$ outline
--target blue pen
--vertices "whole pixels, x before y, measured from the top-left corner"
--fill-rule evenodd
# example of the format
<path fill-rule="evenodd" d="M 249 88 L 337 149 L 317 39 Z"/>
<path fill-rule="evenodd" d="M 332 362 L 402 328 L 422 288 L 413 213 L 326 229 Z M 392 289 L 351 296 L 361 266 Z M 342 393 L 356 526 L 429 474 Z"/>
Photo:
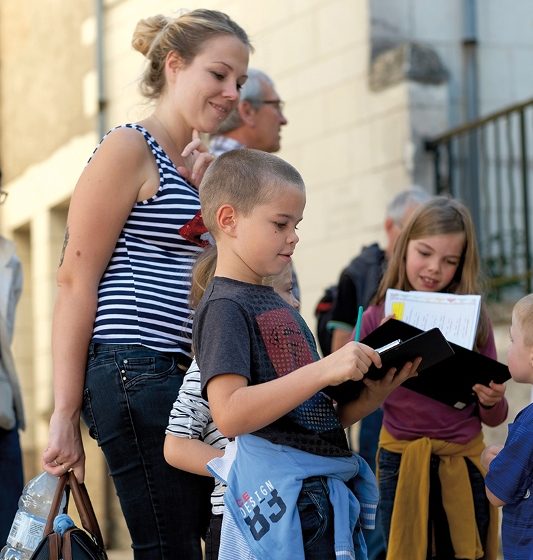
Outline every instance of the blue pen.
<path fill-rule="evenodd" d="M 359 306 L 358 311 L 357 321 L 356 323 L 354 341 L 357 342 L 360 340 L 360 333 L 362 324 L 363 306 Z"/>

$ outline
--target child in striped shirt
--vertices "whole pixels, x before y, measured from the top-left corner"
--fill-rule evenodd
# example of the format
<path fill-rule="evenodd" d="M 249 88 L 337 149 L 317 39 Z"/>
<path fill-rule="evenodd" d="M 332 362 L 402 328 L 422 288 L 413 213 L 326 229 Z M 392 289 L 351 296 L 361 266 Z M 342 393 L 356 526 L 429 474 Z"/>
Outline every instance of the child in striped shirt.
<path fill-rule="evenodd" d="M 179 469 L 201 475 L 212 476 L 206 467 L 207 462 L 218 456 L 222 456 L 229 440 L 216 428 L 211 415 L 208 402 L 202 398 L 200 371 L 194 359 L 186 374 L 178 395 L 171 410 L 165 438 L 164 452 L 165 458 L 169 464 Z M 212 514 L 205 542 L 206 560 L 216 560 L 218 556 L 223 511 L 225 486 L 220 480 L 216 479 L 214 489 L 211 495 Z M 264 280 L 290 305 L 299 311 L 300 303 L 292 291 L 292 264 L 289 264 L 282 273 Z M 200 255 L 196 267 L 203 267 L 206 280 L 202 285 L 207 285 L 212 278 L 216 263 L 216 255 L 209 250 Z M 192 306 L 198 302 L 194 299 L 201 297 L 203 290 L 197 288 L 191 292 Z"/>

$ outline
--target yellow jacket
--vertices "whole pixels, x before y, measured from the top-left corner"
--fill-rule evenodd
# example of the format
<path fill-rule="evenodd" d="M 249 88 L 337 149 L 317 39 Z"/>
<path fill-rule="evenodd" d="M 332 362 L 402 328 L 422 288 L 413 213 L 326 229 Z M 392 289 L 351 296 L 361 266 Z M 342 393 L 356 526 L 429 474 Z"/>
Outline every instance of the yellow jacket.
<path fill-rule="evenodd" d="M 411 441 L 395 439 L 383 426 L 380 436 L 380 447 L 392 452 L 402 454 L 390 530 L 387 555 L 387 560 L 426 560 L 427 546 L 427 531 L 429 510 L 430 458 L 432 454 L 440 456 L 439 475 L 441 483 L 443 504 L 448 522 L 452 544 L 457 558 L 475 560 L 485 555 L 485 560 L 496 560 L 498 548 L 498 509 L 491 505 L 489 532 L 484 552 L 476 524 L 472 490 L 464 457 L 467 457 L 485 477 L 486 472 L 480 464 L 480 455 L 484 448 L 483 438 L 481 433 L 473 440 L 467 444 L 463 445 L 425 437 Z"/>

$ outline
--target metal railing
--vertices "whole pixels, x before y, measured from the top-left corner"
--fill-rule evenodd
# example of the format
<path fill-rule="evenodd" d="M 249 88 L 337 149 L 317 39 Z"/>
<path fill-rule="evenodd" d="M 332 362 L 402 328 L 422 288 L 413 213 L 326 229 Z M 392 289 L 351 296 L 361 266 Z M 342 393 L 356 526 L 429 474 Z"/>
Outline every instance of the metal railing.
<path fill-rule="evenodd" d="M 489 282 L 489 295 L 496 300 L 513 299 L 531 291 L 533 274 L 532 263 L 533 232 L 531 227 L 532 199 L 530 188 L 533 183 L 533 97 L 525 102 L 511 106 L 479 119 L 454 128 L 426 141 L 426 149 L 432 154 L 434 171 L 435 189 L 438 194 L 449 194 L 463 201 L 471 211 L 476 229 L 483 268 Z"/>

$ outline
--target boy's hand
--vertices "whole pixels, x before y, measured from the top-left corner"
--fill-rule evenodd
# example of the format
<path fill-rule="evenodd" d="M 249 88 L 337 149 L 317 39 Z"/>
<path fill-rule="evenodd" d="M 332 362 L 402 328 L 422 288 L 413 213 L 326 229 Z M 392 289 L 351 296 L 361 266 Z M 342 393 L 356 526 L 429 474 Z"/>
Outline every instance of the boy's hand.
<path fill-rule="evenodd" d="M 321 360 L 323 366 L 326 381 L 325 386 L 330 385 L 335 386 L 349 380 L 359 381 L 368 371 L 369 367 L 373 364 L 377 367 L 381 367 L 381 359 L 379 355 L 375 350 L 368 346 L 360 343 L 351 341 L 336 351 Z"/>
<path fill-rule="evenodd" d="M 417 370 L 423 358 L 416 358 L 414 361 L 405 363 L 400 372 L 395 368 L 391 368 L 382 379 L 376 380 L 364 379 L 364 383 L 366 387 L 367 398 L 372 401 L 378 406 L 385 400 L 390 393 L 405 381 L 410 378 L 419 375 Z"/>
<path fill-rule="evenodd" d="M 491 462 L 498 454 L 504 447 L 501 445 L 492 445 L 485 448 L 481 455 L 481 463 L 484 468 L 488 470 Z"/>
<path fill-rule="evenodd" d="M 504 384 L 498 384 L 492 381 L 491 381 L 488 387 L 482 384 L 478 384 L 474 385 L 472 389 L 476 394 L 481 405 L 487 407 L 491 407 L 497 404 L 504 396 L 506 388 Z"/>
<path fill-rule="evenodd" d="M 365 378 L 363 382 L 365 386 L 363 390 L 357 398 L 345 404 L 339 405 L 338 409 L 339 417 L 344 427 L 347 427 L 360 420 L 378 408 L 392 391 L 409 378 L 417 375 L 417 371 L 422 359 L 417 357 L 414 361 L 405 363 L 399 372 L 396 368 L 389 369 L 381 380 L 373 380 Z"/>

